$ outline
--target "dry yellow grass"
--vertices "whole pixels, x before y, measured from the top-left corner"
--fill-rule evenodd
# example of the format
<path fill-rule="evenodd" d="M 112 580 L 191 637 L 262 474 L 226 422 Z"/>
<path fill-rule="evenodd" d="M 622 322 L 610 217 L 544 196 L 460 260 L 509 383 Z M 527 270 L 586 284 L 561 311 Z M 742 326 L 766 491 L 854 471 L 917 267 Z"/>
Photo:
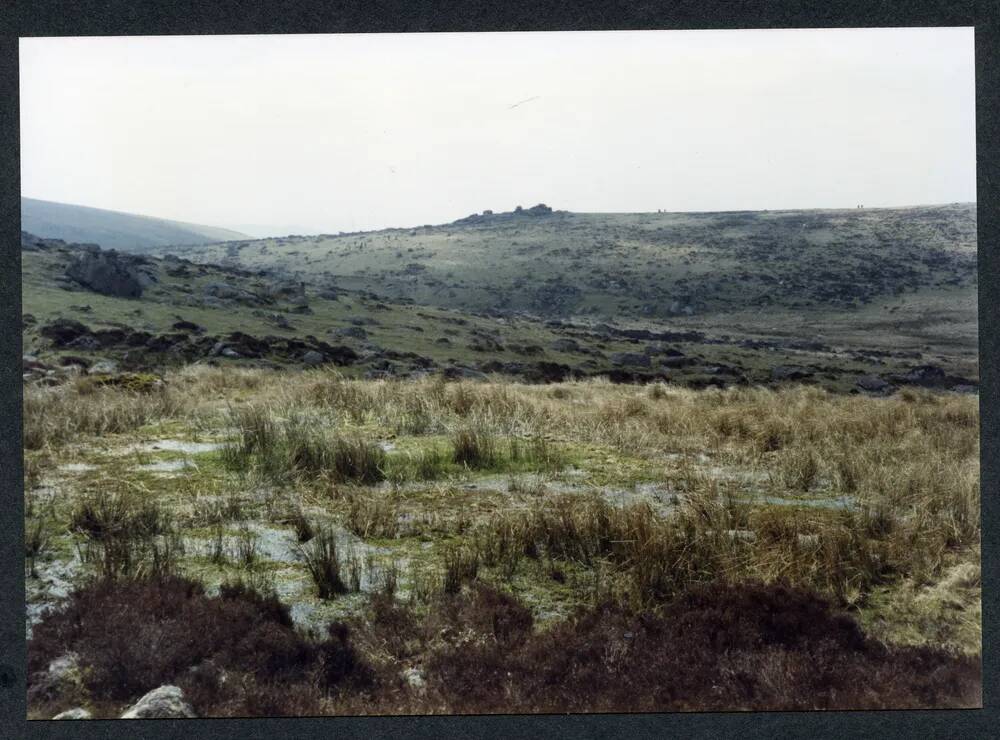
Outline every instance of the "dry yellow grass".
<path fill-rule="evenodd" d="M 570 464 L 597 454 L 607 476 L 627 479 L 636 468 L 678 493 L 678 505 L 666 516 L 645 503 L 617 506 L 598 495 L 545 493 L 543 485 L 510 486 L 511 506 L 448 521 L 448 512 L 428 511 L 436 530 L 461 539 L 483 565 L 510 579 L 524 560 L 561 560 L 595 575 L 594 592 L 639 604 L 654 602 L 698 581 L 779 580 L 812 587 L 848 606 L 864 608 L 871 595 L 888 583 L 905 582 L 910 590 L 933 586 L 980 543 L 978 397 L 908 391 L 889 398 L 837 395 L 812 387 L 690 390 L 662 384 L 645 388 L 592 380 L 544 386 L 496 382 L 349 380 L 331 371 L 279 372 L 192 366 L 166 376 L 164 386 L 143 393 L 83 384 L 25 389 L 25 445 L 31 452 L 32 475 L 37 477 L 42 459 L 58 457 L 60 447 L 81 439 L 123 433 L 167 420 L 219 431 L 232 425 L 233 409 L 249 409 L 277 423 L 313 424 L 362 441 L 405 439 L 409 445 L 388 477 L 394 485 L 410 475 L 429 480 L 458 458 L 439 450 L 467 437 L 470 429 L 497 439 L 504 450 L 543 447 Z M 396 502 L 333 491 L 334 503 L 352 529 L 366 536 L 393 537 Z M 301 493 L 317 501 L 330 498 L 330 480 L 296 478 Z M 765 505 L 768 496 L 790 501 L 849 499 L 849 508 Z"/>

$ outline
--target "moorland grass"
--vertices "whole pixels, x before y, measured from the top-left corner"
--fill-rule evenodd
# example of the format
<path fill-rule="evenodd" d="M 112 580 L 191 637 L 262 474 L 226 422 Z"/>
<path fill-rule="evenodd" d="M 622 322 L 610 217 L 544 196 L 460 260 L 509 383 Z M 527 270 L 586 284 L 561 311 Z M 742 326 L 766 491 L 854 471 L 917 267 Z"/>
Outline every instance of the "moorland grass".
<path fill-rule="evenodd" d="M 720 599 L 753 583 L 762 604 L 771 603 L 768 589 L 785 588 L 861 616 L 874 634 L 912 646 L 938 643 L 978 656 L 980 627 L 969 620 L 944 619 L 957 593 L 966 606 L 978 595 L 979 490 L 977 397 L 916 391 L 878 398 L 837 395 L 812 387 L 689 390 L 664 384 L 645 389 L 592 380 L 547 386 L 426 379 L 405 382 L 348 380 L 328 370 L 290 373 L 189 368 L 167 376 L 160 393 L 169 396 L 140 411 L 136 393 L 123 388 L 27 387 L 26 442 L 38 476 L 71 444 L 172 419 L 231 434 L 221 456 L 219 495 L 194 499 L 188 519 L 200 527 L 253 518 L 261 502 L 306 550 L 305 565 L 319 595 L 358 590 L 365 566 L 382 594 L 407 592 L 414 623 L 441 619 L 441 600 L 469 598 L 480 587 L 512 591 L 551 588 L 573 593 L 572 606 L 604 610 L 555 629 L 581 629 L 581 638 L 534 627 L 515 650 L 466 654 L 421 637 L 408 648 L 430 672 L 445 681 L 482 681 L 486 693 L 443 693 L 431 676 L 420 700 L 387 677 L 375 703 L 386 711 L 496 711 L 490 691 L 508 691 L 509 708 L 561 711 L 577 706 L 572 695 L 533 684 L 532 670 L 556 680 L 562 670 L 592 679 L 594 694 L 576 686 L 588 709 L 648 706 L 613 688 L 601 672 L 632 674 L 631 691 L 642 694 L 646 672 L 682 670 L 647 642 L 649 657 L 634 661 L 595 655 L 590 642 L 648 613 L 660 634 L 672 635 L 671 606 L 696 589 Z M 735 647 L 724 670 L 749 675 L 743 690 L 708 667 L 709 648 L 688 655 L 699 677 L 656 696 L 662 708 L 705 708 L 695 701 L 706 680 L 725 687 L 719 708 L 806 707 L 809 691 L 818 692 L 815 706 L 925 706 L 937 701 L 968 702 L 970 666 L 937 653 L 843 647 L 823 657 L 765 641 Z M 178 555 L 150 509 L 111 489 L 74 495 L 58 516 L 66 517 L 99 575 L 124 582 L 144 574 L 169 572 Z M 332 535 L 295 508 L 303 500 L 363 539 L 421 554 L 405 569 L 379 570 L 337 551 Z M 330 711 L 328 700 L 303 689 L 295 697 L 260 681 L 242 697 L 199 695 L 205 712 L 228 713 L 257 706 Z M 606 480 L 624 489 L 637 480 L 651 481 L 671 494 L 668 511 L 643 500 L 613 502 L 600 491 L 565 492 L 556 484 L 571 463 L 590 482 Z M 517 484 L 500 493 L 462 486 L 486 474 L 516 475 L 529 470 L 551 474 L 536 485 Z M 958 682 L 954 691 L 905 673 L 935 666 Z M 362 655 L 378 664 L 377 643 L 391 638 L 356 629 Z M 807 660 L 827 661 L 836 678 L 821 686 L 806 671 Z M 560 667 L 542 661 L 557 633 L 568 647 Z M 361 708 L 359 697 L 338 694 L 338 711 Z M 504 679 L 508 671 L 536 694 L 521 693 Z M 46 414 L 63 413 L 67 435 Z M 630 642 L 608 648 L 631 656 Z M 763 494 L 783 500 L 787 505 L 767 505 Z M 141 537 L 115 537 L 123 531 L 152 533 Z"/>

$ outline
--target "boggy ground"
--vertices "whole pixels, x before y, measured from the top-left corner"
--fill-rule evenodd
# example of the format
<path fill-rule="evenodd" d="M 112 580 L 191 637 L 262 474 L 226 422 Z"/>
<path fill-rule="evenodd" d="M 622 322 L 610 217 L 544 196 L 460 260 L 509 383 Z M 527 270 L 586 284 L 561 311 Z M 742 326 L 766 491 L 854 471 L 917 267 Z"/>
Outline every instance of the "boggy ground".
<path fill-rule="evenodd" d="M 908 390 L 883 399 L 841 395 L 806 387 L 690 390 L 666 385 L 628 386 L 593 380 L 546 385 L 476 382 L 350 380 L 330 371 L 225 370 L 195 365 L 168 373 L 163 381 L 113 386 L 85 376 L 58 386 L 24 388 L 30 714 L 39 718 L 82 705 L 98 716 L 114 716 L 143 693 L 163 684 L 179 685 L 200 715 L 975 706 L 979 704 L 980 618 L 978 412 L 976 396 Z M 47 666 L 69 654 L 75 668 L 56 681 Z"/>

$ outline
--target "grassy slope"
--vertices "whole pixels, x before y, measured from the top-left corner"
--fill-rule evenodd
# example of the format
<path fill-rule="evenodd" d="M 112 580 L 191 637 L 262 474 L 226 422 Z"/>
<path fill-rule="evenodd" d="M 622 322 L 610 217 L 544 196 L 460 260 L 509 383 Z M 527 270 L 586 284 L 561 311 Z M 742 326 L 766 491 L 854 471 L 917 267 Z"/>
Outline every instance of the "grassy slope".
<path fill-rule="evenodd" d="M 185 256 L 211 261 L 228 259 L 246 266 L 278 268 L 317 281 L 327 277 L 340 283 L 422 303 L 471 310 L 502 308 L 548 314 L 589 314 L 664 317 L 684 314 L 685 305 L 700 317 L 753 306 L 813 310 L 841 309 L 917 287 L 967 287 L 975 284 L 976 219 L 973 204 L 898 209 L 785 211 L 725 213 L 590 214 L 563 213 L 474 224 L 455 224 L 337 236 L 289 237 L 183 249 Z M 581 291 L 556 305 L 551 294 L 567 287 Z"/>
<path fill-rule="evenodd" d="M 687 327 L 736 336 L 798 337 L 858 348 L 932 352 L 967 374 L 976 375 L 976 217 L 974 203 L 896 209 L 830 210 L 717 213 L 584 214 L 563 213 L 474 224 L 456 224 L 333 236 L 293 237 L 170 249 L 191 259 L 271 269 L 320 285 L 329 284 L 374 291 L 391 299 L 466 311 L 492 311 L 601 320 L 642 327 Z"/>
<path fill-rule="evenodd" d="M 531 317 L 492 317 L 433 307 L 417 307 L 383 302 L 354 291 L 343 292 L 337 300 L 323 299 L 310 290 L 307 295 L 313 314 L 293 314 L 288 304 L 257 307 L 238 304 L 214 307 L 202 303 L 204 285 L 221 282 L 259 291 L 272 281 L 212 266 L 194 266 L 191 277 L 171 277 L 160 264 L 159 283 L 146 291 L 141 301 L 105 296 L 77 287 L 68 291 L 56 281 L 72 258 L 73 249 L 22 253 L 23 310 L 38 322 L 24 328 L 25 352 L 46 358 L 52 350 L 37 329 L 57 317 L 78 318 L 93 329 L 117 325 L 158 333 L 170 333 L 172 324 L 181 319 L 196 322 L 214 336 L 239 331 L 256 336 L 315 337 L 354 348 L 359 353 L 372 352 L 373 362 L 379 359 L 381 349 L 418 353 L 440 365 L 476 366 L 490 361 L 530 363 L 540 361 L 563 363 L 591 374 L 613 370 L 612 355 L 621 352 L 640 353 L 646 344 L 549 326 Z M 742 336 L 732 325 L 720 327 L 733 337 L 728 343 L 677 342 L 670 343 L 694 360 L 693 366 L 666 371 L 670 378 L 684 383 L 708 379 L 709 368 L 719 364 L 737 366 L 752 381 L 768 381 L 771 368 L 779 364 L 812 364 L 829 369 L 817 379 L 828 387 L 847 390 L 859 374 L 900 372 L 915 363 L 911 358 L 861 359 L 849 354 L 787 350 L 761 350 L 737 346 Z M 976 376 L 975 362 L 940 356 L 951 370 Z M 360 319 L 367 337 L 338 336 L 335 331 L 352 327 Z M 557 340 L 569 337 L 578 342 L 579 351 L 558 350 Z M 481 336 L 495 337 L 500 348 L 482 349 Z M 349 374 L 360 375 L 372 365 L 364 364 L 345 369 Z M 79 356 L 106 357 L 110 352 L 71 352 Z M 859 337 L 859 346 L 881 346 L 869 337 Z M 275 316 L 289 321 L 291 329 L 278 326 Z M 534 347 L 539 354 L 525 354 L 523 347 Z"/>
<path fill-rule="evenodd" d="M 139 322 L 144 329 L 164 332 L 178 316 L 204 325 L 211 334 L 239 330 L 252 334 L 328 337 L 327 331 L 348 326 L 350 318 L 375 319 L 367 339 L 338 338 L 334 343 L 416 352 L 437 362 L 476 365 L 490 360 L 563 362 L 590 374 L 608 370 L 613 352 L 641 352 L 645 345 L 567 332 L 583 346 L 579 352 L 556 349 L 552 343 L 568 331 L 544 323 L 545 319 L 567 317 L 584 324 L 604 321 L 631 328 L 701 330 L 724 344 L 676 344 L 698 364 L 671 374 L 683 380 L 715 364 L 736 365 L 751 382 L 764 380 L 777 364 L 807 364 L 831 369 L 821 381 L 837 386 L 839 374 L 892 373 L 921 362 L 937 363 L 958 376 L 978 377 L 974 206 L 957 205 L 908 209 L 690 214 L 565 214 L 335 236 L 293 237 L 161 249 L 205 264 L 202 275 L 178 280 L 161 273 L 161 283 L 139 303 L 57 288 L 55 282 L 70 254 L 24 253 L 24 309 L 42 321 L 60 315 L 86 319 L 71 306 L 91 304 L 90 321 Z M 277 328 L 270 309 L 204 307 L 199 300 L 203 283 L 221 281 L 252 289 L 280 276 L 300 278 L 308 283 L 313 316 L 288 316 L 294 329 Z M 746 338 L 817 340 L 835 349 L 835 354 L 738 347 Z M 868 350 L 897 352 L 880 363 L 856 359 L 851 352 Z M 492 335 L 504 349 L 475 350 L 477 331 Z M 318 298 L 318 289 L 331 286 L 346 292 L 338 302 Z M 228 265 L 269 272 L 266 278 L 227 273 Z M 525 355 L 517 346 L 535 345 L 542 353 Z"/>
<path fill-rule="evenodd" d="M 111 248 L 140 253 L 152 248 L 172 244 L 200 244 L 205 242 L 247 238 L 245 234 L 223 228 L 166 220 L 120 212 L 28 198 L 22 198 L 21 213 L 23 230 L 41 237 L 62 239 L 71 242 L 100 244 L 103 248 Z"/>

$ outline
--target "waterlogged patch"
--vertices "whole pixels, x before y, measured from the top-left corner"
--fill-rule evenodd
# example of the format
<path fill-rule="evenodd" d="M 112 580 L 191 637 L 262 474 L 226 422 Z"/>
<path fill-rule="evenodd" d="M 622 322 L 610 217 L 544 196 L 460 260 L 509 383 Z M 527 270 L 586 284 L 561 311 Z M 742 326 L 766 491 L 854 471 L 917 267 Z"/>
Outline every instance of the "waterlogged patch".
<path fill-rule="evenodd" d="M 176 439 L 160 439 L 132 446 L 123 451 L 125 454 L 137 452 L 177 452 L 187 454 L 202 454 L 219 450 L 224 446 L 224 442 L 194 442 Z"/>
<path fill-rule="evenodd" d="M 739 499 L 744 502 L 754 504 L 764 504 L 778 506 L 799 506 L 829 509 L 856 510 L 858 505 L 855 499 L 849 496 L 844 496 L 797 498 L 766 495 L 762 494 L 754 497 Z"/>
<path fill-rule="evenodd" d="M 73 463 L 69 463 L 61 465 L 57 468 L 60 472 L 69 473 L 82 473 L 95 470 L 97 466 L 90 463 L 77 462 Z"/>
<path fill-rule="evenodd" d="M 198 467 L 194 462 L 185 458 L 177 460 L 164 460 L 137 466 L 137 469 L 143 471 L 169 473 L 181 472 L 187 469 L 193 469 Z"/>

